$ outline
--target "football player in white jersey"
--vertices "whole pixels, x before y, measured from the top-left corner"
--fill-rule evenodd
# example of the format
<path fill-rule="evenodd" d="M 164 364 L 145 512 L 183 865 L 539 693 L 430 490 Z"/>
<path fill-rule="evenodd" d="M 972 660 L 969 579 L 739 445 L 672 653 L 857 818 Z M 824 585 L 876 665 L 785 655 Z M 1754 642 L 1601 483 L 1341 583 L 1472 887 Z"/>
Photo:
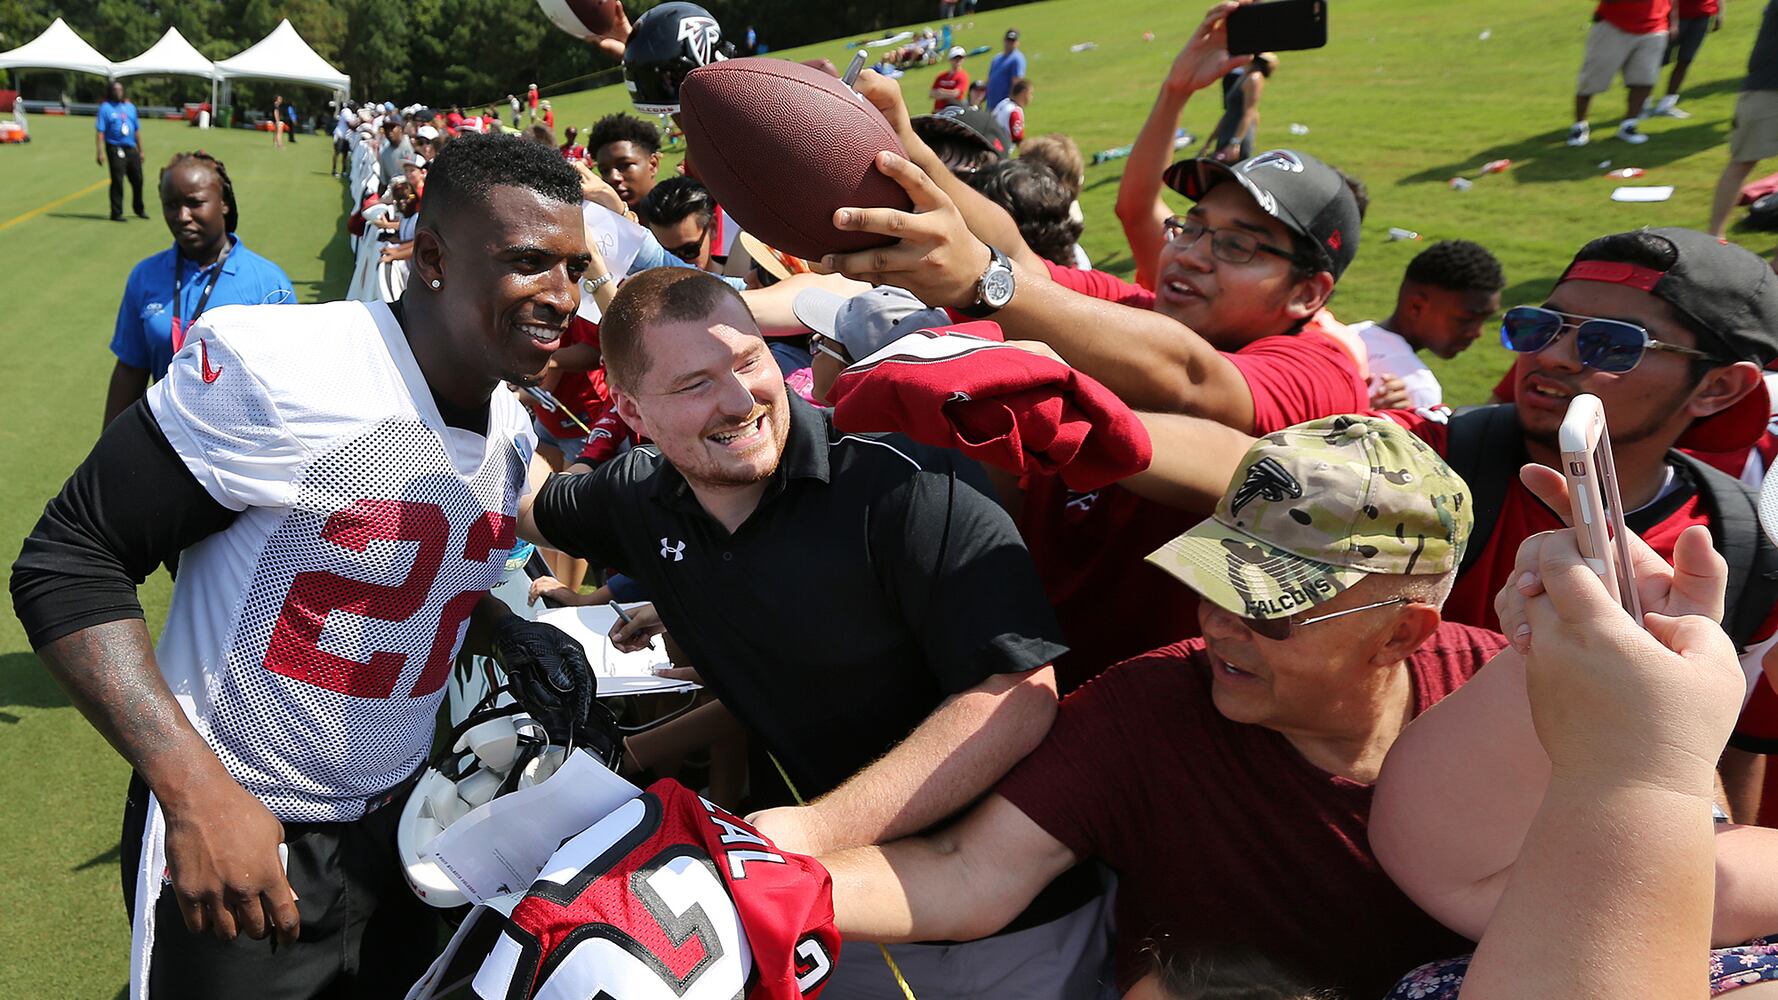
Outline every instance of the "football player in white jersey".
<path fill-rule="evenodd" d="M 578 305 L 580 278 L 594 265 L 583 230 L 579 177 L 553 149 L 514 138 L 463 136 L 433 162 L 414 247 L 414 280 L 400 302 L 218 307 L 195 326 L 165 379 L 111 424 L 26 541 L 11 580 L 15 609 L 50 672 L 135 771 L 122 848 L 126 901 L 133 911 L 132 995 L 308 997 L 339 987 L 355 995 L 400 995 L 434 952 L 433 925 L 400 876 L 392 841 L 398 800 L 430 751 L 434 717 L 453 659 L 462 646 L 499 656 L 520 686 L 520 700 L 564 740 L 591 710 L 591 676 L 578 646 L 554 629 L 521 620 L 485 594 L 501 575 L 534 441 L 525 413 L 500 383 L 530 379 L 543 369 Z M 178 560 L 172 605 L 158 647 L 152 645 L 134 587 L 162 561 Z"/>

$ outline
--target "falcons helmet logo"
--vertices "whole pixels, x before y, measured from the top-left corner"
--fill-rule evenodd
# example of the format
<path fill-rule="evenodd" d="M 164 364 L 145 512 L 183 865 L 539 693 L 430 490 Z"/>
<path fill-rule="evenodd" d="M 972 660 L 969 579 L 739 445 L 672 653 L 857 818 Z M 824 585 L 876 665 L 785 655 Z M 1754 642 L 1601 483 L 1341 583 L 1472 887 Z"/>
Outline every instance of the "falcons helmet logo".
<path fill-rule="evenodd" d="M 701 16 L 687 16 L 679 22 L 679 40 L 687 45 L 696 63 L 701 66 L 706 65 L 721 58 L 717 47 L 721 40 L 721 32 L 717 22 L 713 18 Z"/>
<path fill-rule="evenodd" d="M 1280 502 L 1286 499 L 1300 498 L 1303 494 L 1302 485 L 1276 459 L 1268 457 L 1252 464 L 1230 502 L 1230 514 L 1235 514 L 1254 499 L 1263 498 L 1270 502 Z"/>

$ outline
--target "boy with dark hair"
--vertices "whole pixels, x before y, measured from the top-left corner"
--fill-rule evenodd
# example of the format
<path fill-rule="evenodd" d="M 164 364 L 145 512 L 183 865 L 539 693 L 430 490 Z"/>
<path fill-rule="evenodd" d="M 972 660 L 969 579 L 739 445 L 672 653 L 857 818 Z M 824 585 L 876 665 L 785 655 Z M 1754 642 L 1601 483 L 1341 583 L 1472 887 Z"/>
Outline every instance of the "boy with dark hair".
<path fill-rule="evenodd" d="M 661 140 L 659 129 L 649 121 L 622 113 L 613 113 L 598 120 L 589 131 L 586 146 L 588 153 L 595 162 L 598 174 L 633 209 L 655 186 L 659 167 Z"/>
<path fill-rule="evenodd" d="M 1047 261 L 1069 268 L 1077 266 L 1075 252 L 1083 226 L 1069 214 L 1074 201 L 1068 189 L 1049 167 L 1032 159 L 1022 157 L 990 164 L 965 178 L 972 187 L 1006 210 L 1017 223 L 1022 237 L 1031 250 Z"/>
<path fill-rule="evenodd" d="M 1393 313 L 1383 322 L 1361 322 L 1352 327 L 1365 344 L 1372 376 L 1391 376 L 1401 380 L 1411 408 L 1430 408 L 1442 405 L 1442 388 L 1433 373 L 1415 352 L 1426 349 L 1442 359 L 1454 358 L 1481 337 L 1484 324 L 1498 311 L 1505 278 L 1500 262 L 1485 248 L 1471 241 L 1453 240 L 1433 244 L 1414 258 L 1406 269 Z"/>
<path fill-rule="evenodd" d="M 708 189 L 695 179 L 678 175 L 661 182 L 635 206 L 638 217 L 649 229 L 667 252 L 703 270 L 719 271 L 722 263 L 713 255 L 719 241 L 716 237 L 717 206 Z"/>

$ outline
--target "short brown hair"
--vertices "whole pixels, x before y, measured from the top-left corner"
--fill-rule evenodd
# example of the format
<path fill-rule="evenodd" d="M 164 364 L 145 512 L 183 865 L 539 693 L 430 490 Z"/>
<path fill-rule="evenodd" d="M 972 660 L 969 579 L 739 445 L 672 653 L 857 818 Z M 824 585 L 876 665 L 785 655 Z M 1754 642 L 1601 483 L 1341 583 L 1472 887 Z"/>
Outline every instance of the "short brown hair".
<path fill-rule="evenodd" d="M 1085 163 L 1081 151 L 1073 139 L 1066 135 L 1057 133 L 1040 136 L 1026 140 L 1020 147 L 1019 158 L 1041 162 L 1050 167 L 1075 199 L 1079 198 L 1083 187 Z"/>
<path fill-rule="evenodd" d="M 732 300 L 752 317 L 738 291 L 713 274 L 694 268 L 666 266 L 649 269 L 626 280 L 600 321 L 600 343 L 602 357 L 609 381 L 620 388 L 633 390 L 647 371 L 650 363 L 643 346 L 647 328 L 662 321 L 687 321 L 709 317 L 723 301 Z"/>

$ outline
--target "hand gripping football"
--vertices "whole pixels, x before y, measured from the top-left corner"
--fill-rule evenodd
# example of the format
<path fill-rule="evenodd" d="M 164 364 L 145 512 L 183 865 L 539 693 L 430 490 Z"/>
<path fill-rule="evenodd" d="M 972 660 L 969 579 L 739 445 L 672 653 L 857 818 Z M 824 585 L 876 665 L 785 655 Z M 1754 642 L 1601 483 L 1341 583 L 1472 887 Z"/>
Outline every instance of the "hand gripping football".
<path fill-rule="evenodd" d="M 873 248 L 895 242 L 877 234 L 836 230 L 831 223 L 839 207 L 886 207 L 910 212 L 912 204 L 905 190 L 875 168 L 875 156 L 885 150 L 907 155 L 884 116 L 838 79 L 810 66 L 762 56 L 716 62 L 689 72 L 681 87 L 682 124 L 697 176 L 740 227 L 773 248 L 806 259 Z"/>

